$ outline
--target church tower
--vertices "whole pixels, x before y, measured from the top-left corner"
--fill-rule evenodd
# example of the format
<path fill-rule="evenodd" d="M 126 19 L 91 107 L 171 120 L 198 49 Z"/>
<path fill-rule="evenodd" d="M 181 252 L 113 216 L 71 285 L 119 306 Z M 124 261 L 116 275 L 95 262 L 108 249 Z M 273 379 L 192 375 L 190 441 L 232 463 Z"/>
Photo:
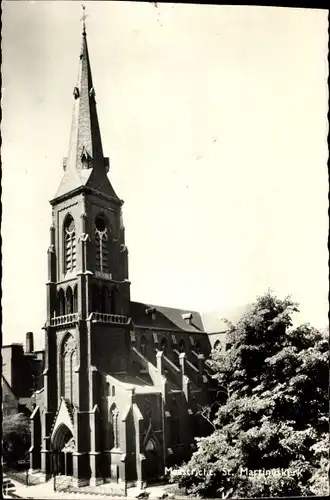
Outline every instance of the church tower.
<path fill-rule="evenodd" d="M 73 113 L 68 155 L 63 162 L 64 175 L 52 202 L 52 221 L 48 254 L 47 317 L 45 328 L 46 358 L 44 376 L 44 407 L 40 416 L 41 426 L 41 460 L 38 456 L 36 439 L 32 439 L 35 444 L 31 452 L 31 469 L 41 469 L 46 476 L 55 468 L 63 468 L 66 475 L 72 474 L 78 486 L 89 477 L 101 477 L 100 442 L 99 410 L 101 395 L 99 373 L 105 368 L 115 373 L 126 371 L 129 360 L 129 324 L 130 284 L 128 280 L 128 257 L 124 239 L 124 230 L 121 211 L 123 203 L 116 194 L 108 178 L 109 158 L 104 156 L 96 106 L 95 94 L 88 51 L 85 21 L 83 25 L 77 84 L 73 90 Z M 63 454 L 66 445 L 68 453 Z M 39 429 L 34 429 L 36 436 Z"/>
<path fill-rule="evenodd" d="M 45 480 L 55 475 L 57 487 L 62 478 L 72 487 L 87 486 L 95 491 L 100 484 L 109 483 L 112 491 L 124 493 L 128 486 L 141 486 L 164 476 L 167 467 L 187 460 L 192 453 L 194 436 L 205 433 L 205 421 L 200 422 L 199 409 L 212 401 L 214 380 L 205 360 L 210 344 L 200 313 L 131 301 L 128 274 L 128 259 L 122 215 L 123 201 L 117 196 L 108 177 L 109 159 L 104 156 L 99 124 L 84 21 L 82 33 L 78 78 L 73 90 L 73 112 L 68 154 L 63 163 L 63 177 L 55 196 L 51 201 L 52 217 L 48 255 L 47 316 L 45 326 L 45 355 L 44 388 L 36 394 L 36 405 L 31 418 L 30 472 Z"/>

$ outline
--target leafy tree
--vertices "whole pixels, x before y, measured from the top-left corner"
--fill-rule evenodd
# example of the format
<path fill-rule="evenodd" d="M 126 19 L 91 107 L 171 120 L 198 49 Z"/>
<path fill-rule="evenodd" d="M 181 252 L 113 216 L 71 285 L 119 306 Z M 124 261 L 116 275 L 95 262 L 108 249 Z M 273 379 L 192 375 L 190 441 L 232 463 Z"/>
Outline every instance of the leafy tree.
<path fill-rule="evenodd" d="M 327 494 L 329 449 L 328 394 L 328 342 L 325 335 L 309 325 L 292 328 L 292 316 L 299 308 L 289 297 L 281 301 L 269 292 L 257 299 L 251 310 L 244 315 L 235 327 L 231 325 L 230 331 L 231 345 L 225 357 L 218 349 L 212 353 L 211 362 L 215 373 L 214 377 L 219 383 L 219 402 L 225 388 L 229 396 L 219 407 L 212 421 L 214 431 L 209 437 L 197 438 L 197 449 L 189 462 L 176 472 L 179 486 L 185 487 L 188 492 L 217 497 L 221 495 L 258 497 L 292 495 Z"/>
<path fill-rule="evenodd" d="M 8 464 L 16 464 L 19 460 L 24 459 L 31 443 L 30 428 L 30 423 L 28 417 L 21 413 L 18 414 L 10 415 L 3 418 L 3 460 Z"/>

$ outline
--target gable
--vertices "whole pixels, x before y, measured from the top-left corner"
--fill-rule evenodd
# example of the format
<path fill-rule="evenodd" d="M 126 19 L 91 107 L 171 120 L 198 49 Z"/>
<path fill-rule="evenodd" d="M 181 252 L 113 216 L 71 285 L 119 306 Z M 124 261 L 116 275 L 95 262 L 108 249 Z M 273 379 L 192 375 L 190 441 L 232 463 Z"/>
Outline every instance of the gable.
<path fill-rule="evenodd" d="M 69 408 L 69 407 L 64 398 L 61 398 L 60 406 L 59 406 L 53 425 L 51 433 L 51 438 L 52 440 L 55 434 L 55 433 L 58 428 L 59 427 L 64 424 L 71 432 L 73 435 L 74 433 L 73 422 L 73 416 Z"/>

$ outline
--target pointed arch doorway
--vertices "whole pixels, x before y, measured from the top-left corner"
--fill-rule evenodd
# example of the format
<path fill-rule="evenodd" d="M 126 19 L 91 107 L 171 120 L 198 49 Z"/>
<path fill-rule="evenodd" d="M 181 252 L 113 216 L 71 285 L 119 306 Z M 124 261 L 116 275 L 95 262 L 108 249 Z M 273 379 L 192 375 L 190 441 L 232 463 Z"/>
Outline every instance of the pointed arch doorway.
<path fill-rule="evenodd" d="M 72 476 L 73 472 L 73 464 L 72 455 L 75 450 L 75 441 L 71 431 L 65 424 L 61 424 L 56 430 L 52 440 L 53 459 L 53 463 L 54 473 L 57 475 Z"/>

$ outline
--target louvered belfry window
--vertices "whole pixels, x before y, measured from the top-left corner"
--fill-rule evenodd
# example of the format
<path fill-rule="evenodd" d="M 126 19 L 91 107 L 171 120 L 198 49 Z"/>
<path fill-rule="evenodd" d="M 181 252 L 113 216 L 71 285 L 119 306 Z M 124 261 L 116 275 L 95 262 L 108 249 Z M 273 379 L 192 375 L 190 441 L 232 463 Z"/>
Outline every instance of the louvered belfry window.
<path fill-rule="evenodd" d="M 66 272 L 72 271 L 76 266 L 76 237 L 75 224 L 73 218 L 69 215 L 65 221 L 64 230 L 64 267 Z"/>
<path fill-rule="evenodd" d="M 95 231 L 96 253 L 96 270 L 98 271 L 108 273 L 108 232 L 106 222 L 103 216 L 96 216 L 95 223 Z"/>

